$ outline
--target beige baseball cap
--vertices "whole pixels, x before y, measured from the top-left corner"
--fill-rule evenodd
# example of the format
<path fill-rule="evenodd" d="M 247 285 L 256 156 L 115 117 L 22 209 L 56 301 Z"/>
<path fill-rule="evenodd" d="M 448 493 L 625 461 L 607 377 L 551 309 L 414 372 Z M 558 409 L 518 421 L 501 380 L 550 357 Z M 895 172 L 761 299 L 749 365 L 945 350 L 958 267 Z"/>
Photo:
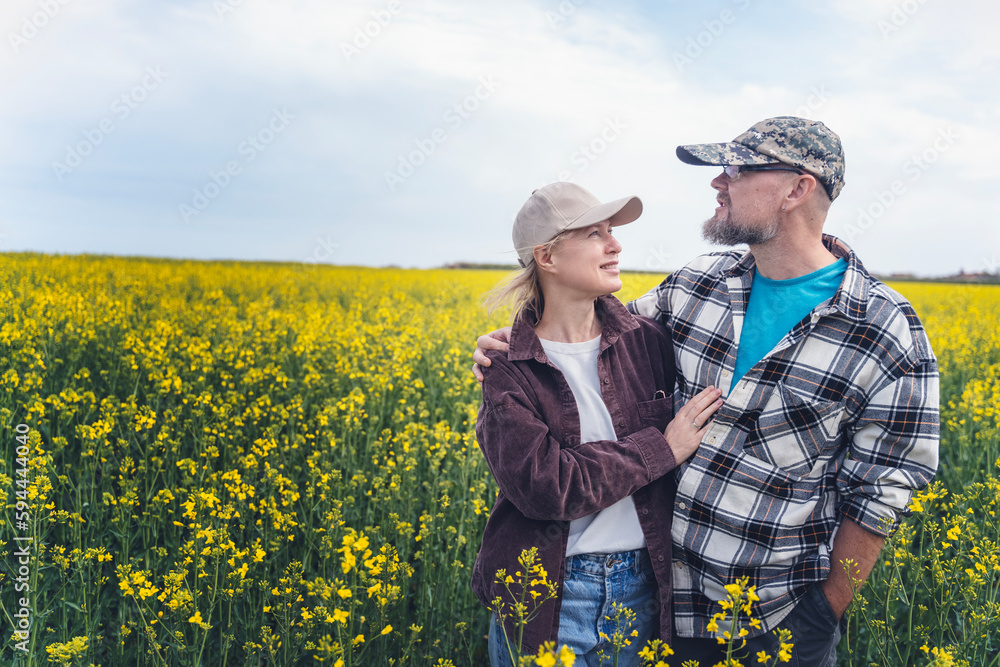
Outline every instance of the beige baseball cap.
<path fill-rule="evenodd" d="M 612 226 L 620 226 L 634 221 L 642 214 L 642 203 L 637 196 L 628 197 L 602 204 L 592 193 L 572 182 L 555 182 L 535 190 L 516 215 L 512 236 L 521 266 L 526 267 L 533 259 L 533 248 L 548 242 L 564 231 L 582 228 L 608 220 Z"/>

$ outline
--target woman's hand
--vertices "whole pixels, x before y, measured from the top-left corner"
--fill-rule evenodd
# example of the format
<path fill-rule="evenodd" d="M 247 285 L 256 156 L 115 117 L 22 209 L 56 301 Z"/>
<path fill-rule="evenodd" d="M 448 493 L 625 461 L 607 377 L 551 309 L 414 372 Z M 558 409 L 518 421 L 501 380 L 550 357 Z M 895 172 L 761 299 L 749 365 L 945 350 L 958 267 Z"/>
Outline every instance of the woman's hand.
<path fill-rule="evenodd" d="M 697 450 L 706 431 L 712 416 L 722 405 L 721 391 L 713 386 L 709 386 L 696 395 L 679 410 L 664 431 L 664 436 L 671 450 L 678 465 L 687 459 Z"/>

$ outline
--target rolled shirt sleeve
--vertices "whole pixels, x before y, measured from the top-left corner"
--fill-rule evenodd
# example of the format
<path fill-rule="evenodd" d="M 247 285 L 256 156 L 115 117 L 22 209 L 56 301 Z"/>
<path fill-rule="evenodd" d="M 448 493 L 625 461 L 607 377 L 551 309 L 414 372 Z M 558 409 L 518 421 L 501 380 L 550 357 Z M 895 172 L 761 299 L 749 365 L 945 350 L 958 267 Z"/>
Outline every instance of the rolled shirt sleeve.
<path fill-rule="evenodd" d="M 857 421 L 849 456 L 836 477 L 841 498 L 839 512 L 873 533 L 888 536 L 895 530 L 914 490 L 925 487 L 932 480 L 938 466 L 939 418 L 939 379 L 936 361 L 932 358 L 919 361 L 906 373 L 883 387 L 873 395 Z"/>

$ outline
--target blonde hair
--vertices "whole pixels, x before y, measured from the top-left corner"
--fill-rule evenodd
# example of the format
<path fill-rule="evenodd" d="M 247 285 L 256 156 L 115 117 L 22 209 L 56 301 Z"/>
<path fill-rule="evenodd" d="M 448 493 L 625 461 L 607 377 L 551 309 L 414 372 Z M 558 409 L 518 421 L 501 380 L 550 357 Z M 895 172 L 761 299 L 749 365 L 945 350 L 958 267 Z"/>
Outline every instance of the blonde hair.
<path fill-rule="evenodd" d="M 527 266 L 506 276 L 492 289 L 481 297 L 481 303 L 486 309 L 489 316 L 493 315 L 496 311 L 506 307 L 511 307 L 510 321 L 514 322 L 523 314 L 533 316 L 532 326 L 537 325 L 541 318 L 544 308 L 544 295 L 541 285 L 537 263 L 533 259 Z M 569 232 L 562 232 L 546 243 L 539 245 L 544 252 L 552 252 Z"/>

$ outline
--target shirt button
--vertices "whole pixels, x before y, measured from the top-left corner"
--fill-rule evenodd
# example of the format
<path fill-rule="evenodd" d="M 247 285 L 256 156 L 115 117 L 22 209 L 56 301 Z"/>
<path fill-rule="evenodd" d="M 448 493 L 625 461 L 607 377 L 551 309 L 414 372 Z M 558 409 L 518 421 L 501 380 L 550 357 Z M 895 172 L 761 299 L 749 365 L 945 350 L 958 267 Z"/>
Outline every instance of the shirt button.
<path fill-rule="evenodd" d="M 606 378 L 603 380 L 603 384 L 607 385 L 609 384 L 609 380 L 610 379 Z"/>
<path fill-rule="evenodd" d="M 717 440 L 716 436 L 711 436 L 710 438 L 709 436 L 708 442 L 711 444 L 715 444 Z"/>
<path fill-rule="evenodd" d="M 664 561 L 664 556 L 661 554 L 657 556 L 657 560 L 661 562 Z"/>
<path fill-rule="evenodd" d="M 722 377 L 724 378 L 728 378 L 731 376 L 731 372 L 727 370 L 723 370 L 722 373 Z"/>
<path fill-rule="evenodd" d="M 620 420 L 618 424 L 619 426 L 623 428 L 625 425 L 625 424 L 624 420 Z"/>
<path fill-rule="evenodd" d="M 684 563 L 680 561 L 675 561 L 675 563 L 674 564 L 677 569 L 683 569 L 684 565 Z"/>
<path fill-rule="evenodd" d="M 643 508 L 642 510 L 642 514 L 644 515 L 648 515 L 649 511 L 649 509 L 647 508 Z"/>
<path fill-rule="evenodd" d="M 685 510 L 686 510 L 687 506 L 686 503 L 682 502 L 678 505 L 680 509 Z"/>

